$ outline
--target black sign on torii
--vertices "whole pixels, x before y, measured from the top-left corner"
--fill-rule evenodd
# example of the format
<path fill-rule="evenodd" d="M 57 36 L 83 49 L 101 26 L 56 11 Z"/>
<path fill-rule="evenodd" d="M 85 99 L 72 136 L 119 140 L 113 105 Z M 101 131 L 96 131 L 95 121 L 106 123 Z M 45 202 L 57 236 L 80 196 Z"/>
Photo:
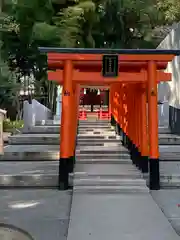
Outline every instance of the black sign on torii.
<path fill-rule="evenodd" d="M 103 55 L 102 64 L 102 75 L 105 77 L 117 77 L 119 72 L 118 65 L 118 54 L 112 54 L 114 55 L 107 54 L 109 55 Z"/>

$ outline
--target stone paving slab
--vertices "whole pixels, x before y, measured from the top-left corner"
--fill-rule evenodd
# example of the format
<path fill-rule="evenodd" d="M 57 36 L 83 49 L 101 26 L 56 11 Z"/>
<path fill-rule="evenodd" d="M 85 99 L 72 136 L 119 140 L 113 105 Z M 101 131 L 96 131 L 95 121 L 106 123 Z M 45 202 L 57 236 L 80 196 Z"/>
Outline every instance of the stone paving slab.
<path fill-rule="evenodd" d="M 44 144 L 50 144 L 48 145 L 54 144 L 58 144 L 60 140 L 60 138 L 59 134 L 52 134 L 46 133 L 42 134 L 33 133 L 35 134 L 20 134 L 14 135 L 9 137 L 9 144 L 17 145 L 22 144 L 31 144 L 33 143 L 34 145 L 39 144 L 37 145 Z M 109 132 L 105 132 L 101 133 L 101 131 L 97 130 L 95 131 L 97 132 L 87 133 L 82 133 L 78 135 L 78 142 L 83 144 L 84 145 L 90 143 L 94 141 L 94 145 L 96 142 L 102 145 L 103 144 L 107 142 L 112 142 L 114 141 L 121 144 L 120 141 L 120 137 L 115 135 L 115 133 L 110 134 Z M 170 134 L 160 134 L 159 137 L 159 144 L 162 145 L 180 145 L 180 136 L 173 136 Z"/>
<path fill-rule="evenodd" d="M 160 126 L 158 127 L 159 133 L 171 133 L 170 129 L 168 127 Z"/>
<path fill-rule="evenodd" d="M 59 133 L 60 129 L 60 126 L 54 125 L 47 125 L 43 126 L 35 126 L 31 127 L 27 130 L 23 130 L 24 133 L 29 133 L 27 132 L 35 133 L 44 132 L 46 131 L 48 133 Z M 98 124 L 96 123 L 93 125 L 90 123 L 86 124 L 82 124 L 81 123 L 80 128 L 82 128 L 87 125 L 88 128 L 84 129 L 87 131 L 92 131 L 96 130 L 93 128 L 96 127 L 96 129 L 100 129 L 102 131 L 106 131 L 106 129 L 104 128 L 98 127 Z M 170 133 L 170 129 L 169 129 L 166 127 L 159 127 L 159 133 Z M 109 127 L 109 131 L 114 131 L 114 129 L 111 129 L 111 125 L 107 123 Z M 93 126 L 95 127 L 90 128 L 88 127 Z"/>
<path fill-rule="evenodd" d="M 9 145 L 4 148 L 4 155 L 0 155 L 0 160 L 3 161 L 49 161 L 58 160 L 60 155 L 59 146 L 60 145 Z M 103 159 L 114 159 L 114 160 L 119 158 L 125 159 L 129 159 L 129 155 L 127 149 L 126 149 L 121 146 L 116 147 L 111 145 L 110 149 L 109 144 L 105 147 L 105 146 L 94 146 L 88 147 L 84 146 L 82 150 L 80 152 L 80 147 L 77 147 L 76 154 L 77 158 L 85 160 L 86 159 L 93 159 L 97 160 L 97 158 Z"/>
<path fill-rule="evenodd" d="M 66 191 L 62 192 L 55 190 L 0 190 L 0 196 L 1 194 L 0 203 L 0 222 L 11 224 L 24 230 L 30 233 L 35 240 L 66 240 L 69 222 L 69 218 L 71 203 L 71 191 Z"/>
<path fill-rule="evenodd" d="M 4 150 L 5 154 L 4 156 L 0 156 L 0 159 L 9 160 L 21 160 L 26 160 L 30 161 L 34 159 L 37 160 L 39 157 L 39 160 L 55 160 L 59 159 L 59 144 L 57 145 L 11 145 L 5 146 Z M 120 145 L 116 146 L 118 145 L 114 143 L 108 143 L 103 146 L 83 146 L 83 149 L 77 146 L 77 151 L 75 152 L 79 155 L 81 151 L 82 156 L 87 157 L 85 158 L 93 157 L 97 159 L 96 155 L 101 158 L 102 158 L 104 154 L 104 157 L 108 156 L 113 155 L 112 157 L 115 158 L 120 156 L 124 158 L 124 154 L 128 154 L 128 153 L 127 149 Z M 159 147 L 160 151 L 160 159 L 167 161 L 174 160 L 178 161 L 179 160 L 180 162 L 180 148 L 177 146 L 161 146 Z"/>
<path fill-rule="evenodd" d="M 75 168 L 75 172 L 77 173 L 81 172 L 83 173 L 87 173 L 90 175 L 113 175 L 126 174 L 131 175 L 129 174 L 139 173 L 137 169 L 134 165 L 124 164 L 118 164 L 114 165 L 110 164 L 76 164 Z"/>
<path fill-rule="evenodd" d="M 57 174 L 58 172 L 58 167 L 59 163 L 58 161 L 54 161 L 52 162 L 18 162 L 20 163 L 12 162 L 0 162 L 0 175 L 4 174 L 5 175 L 19 175 L 42 174 L 44 173 L 49 174 Z"/>
<path fill-rule="evenodd" d="M 169 190 L 165 189 L 167 190 L 153 191 L 151 193 L 154 199 L 161 209 L 172 225 L 173 227 L 180 236 L 180 193 L 179 189 L 173 189 Z"/>
<path fill-rule="evenodd" d="M 163 161 L 180 161 L 180 151 L 178 152 L 173 152 L 175 153 L 171 152 L 160 153 L 160 160 Z"/>
<path fill-rule="evenodd" d="M 180 135 L 173 134 L 171 133 L 160 133 L 159 136 L 161 138 L 167 138 L 180 139 Z"/>
<path fill-rule="evenodd" d="M 39 151 L 39 152 L 56 151 L 60 149 L 59 145 L 18 145 L 20 146 L 16 145 L 9 145 L 4 148 L 4 152 L 19 152 L 17 151 L 22 152 L 35 152 Z"/>
<path fill-rule="evenodd" d="M 129 240 L 150 240 L 154 239 L 163 240 L 178 240 L 179 237 L 152 198 L 148 193 L 143 195 L 137 194 L 82 194 L 74 193 L 73 196 L 72 206 L 70 218 L 70 223 L 67 240 L 105 240 L 113 239 L 114 240 L 118 239 Z"/>
<path fill-rule="evenodd" d="M 176 145 L 168 145 L 170 146 L 166 145 L 160 145 L 159 148 L 160 153 L 176 153 L 180 152 L 180 146 Z"/>
<path fill-rule="evenodd" d="M 5 146 L 4 151 L 6 154 L 9 153 L 18 153 L 16 152 L 23 153 L 27 153 L 30 157 L 34 156 L 33 153 L 37 153 L 42 154 L 43 152 L 46 154 L 55 154 L 55 158 L 59 156 L 59 144 L 55 145 L 9 145 Z M 89 155 L 90 154 L 93 155 L 96 153 L 90 151 L 96 151 L 97 149 L 97 155 L 100 150 L 103 153 L 107 154 L 107 151 L 111 151 L 112 153 L 116 154 L 117 150 L 119 153 L 117 154 L 123 154 L 123 152 L 129 153 L 128 152 L 128 150 L 121 145 L 119 146 L 112 146 L 112 144 L 106 144 L 106 145 L 102 147 L 96 146 L 83 146 L 83 148 L 81 151 L 87 151 Z M 164 145 L 160 145 L 162 146 L 159 146 L 160 154 L 160 158 L 167 160 L 171 160 L 175 159 L 176 160 L 180 159 L 180 147 L 176 145 L 168 146 Z M 77 153 L 80 152 L 80 148 L 77 145 Z M 108 147 L 111 145 L 111 148 Z M 122 153 L 119 152 L 122 151 Z"/>
<path fill-rule="evenodd" d="M 4 148 L 4 152 L 18 152 L 16 151 L 23 152 L 34 152 L 41 151 L 39 152 L 55 151 L 59 151 L 60 146 L 58 145 L 9 145 Z M 97 150 L 97 154 L 99 150 L 104 151 L 105 153 L 110 150 L 110 151 L 121 151 L 122 149 L 122 153 L 124 152 L 128 152 L 128 150 L 124 147 L 121 145 L 122 146 L 114 147 L 116 146 L 111 147 L 111 149 L 107 146 L 102 147 L 96 146 L 83 146 L 83 149 L 81 150 L 89 150 L 89 151 L 93 150 Z M 77 152 L 81 151 L 80 150 L 80 149 L 77 145 Z"/>
<path fill-rule="evenodd" d="M 110 152 L 114 152 L 114 153 L 119 151 L 120 153 L 122 150 L 122 154 L 124 152 L 128 152 L 128 150 L 124 147 L 122 145 L 121 143 L 121 145 L 117 147 L 118 146 L 111 146 L 111 149 L 110 147 L 106 145 L 107 146 L 100 146 L 102 147 L 96 146 L 83 146 L 83 149 L 82 147 L 80 148 L 79 149 L 77 145 L 77 152 L 82 151 L 82 152 L 85 151 L 97 151 L 97 154 L 100 150 L 101 151 L 105 153 Z"/>
<path fill-rule="evenodd" d="M 44 133 L 59 134 L 60 132 L 60 127 L 58 126 L 34 126 L 27 130 L 23 130 L 23 134 L 27 134 L 29 133 L 33 134 L 40 133 Z M 101 133 L 105 132 L 112 133 L 116 134 L 115 133 L 114 129 L 109 128 L 107 129 L 97 128 L 99 132 L 100 131 Z M 89 128 L 87 129 L 83 128 L 85 129 L 81 128 L 83 129 L 79 129 L 79 133 L 87 132 L 91 132 L 94 131 L 94 128 Z"/>
<path fill-rule="evenodd" d="M 9 144 L 16 145 L 24 144 L 31 145 L 31 144 L 36 145 L 47 144 L 45 145 L 59 144 L 60 140 L 60 138 L 58 134 L 23 134 L 21 135 L 16 135 L 9 137 Z M 118 143 L 119 142 L 120 144 L 119 138 L 114 135 L 109 136 L 105 135 L 83 135 L 83 134 L 78 136 L 78 143 L 84 143 L 86 144 L 96 142 L 100 144 L 103 144 L 107 142 L 112 142 L 114 141 Z"/>
<path fill-rule="evenodd" d="M 24 162 L 0 162 L 0 175 L 3 174 L 20 174 L 29 175 L 33 173 L 38 175 L 43 173 L 54 174 L 58 173 L 58 171 L 59 161 L 48 161 L 44 162 L 39 161 L 33 162 L 28 162 L 22 161 Z M 91 173 L 104 172 L 110 173 L 115 171 L 117 174 L 126 171 L 137 171 L 136 167 L 134 165 L 121 163 L 114 166 L 109 163 L 97 164 L 84 164 L 79 162 L 81 161 L 78 161 L 76 167 L 76 171 L 79 172 L 87 172 Z M 180 163 L 173 162 L 163 163 L 160 163 L 160 168 L 162 176 L 163 174 L 167 175 L 168 174 L 174 176 L 180 176 Z"/>
<path fill-rule="evenodd" d="M 180 176 L 180 162 L 160 162 L 160 168 L 162 175 L 163 173 L 165 174 L 169 174 L 170 176 L 170 174 L 174 175 L 172 174 L 176 175 L 179 174 Z"/>
<path fill-rule="evenodd" d="M 59 144 L 51 145 L 45 145 L 45 144 L 43 145 L 9 145 L 4 148 L 5 153 L 6 152 L 16 152 L 17 150 L 21 152 L 28 151 L 36 152 L 37 150 L 42 152 L 48 150 L 59 150 Z M 173 153 L 179 153 L 180 151 L 180 147 L 176 145 L 169 145 L 171 146 L 164 145 L 160 145 L 159 148 L 160 153 L 166 153 L 164 154 Z M 102 149 L 102 147 L 97 147 L 93 146 L 93 149 L 98 149 L 98 150 Z M 84 150 L 91 149 L 91 147 L 83 147 Z M 121 146 L 121 149 L 128 151 L 127 150 L 125 147 Z M 112 150 L 117 150 L 117 148 L 113 148 Z M 105 148 L 105 147 L 103 148 L 104 150 Z"/>
<path fill-rule="evenodd" d="M 60 153 L 59 152 L 59 145 L 15 145 L 9 145 L 4 147 L 4 155 L 0 155 L 0 160 L 9 161 L 30 161 L 34 160 L 35 161 L 39 160 L 47 161 L 54 160 L 58 160 L 59 158 Z"/>

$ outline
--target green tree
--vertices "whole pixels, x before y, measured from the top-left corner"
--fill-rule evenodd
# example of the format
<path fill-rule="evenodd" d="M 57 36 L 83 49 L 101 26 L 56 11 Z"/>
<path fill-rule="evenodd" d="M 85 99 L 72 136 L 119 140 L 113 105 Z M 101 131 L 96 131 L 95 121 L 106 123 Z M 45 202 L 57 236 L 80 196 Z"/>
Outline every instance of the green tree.
<path fill-rule="evenodd" d="M 39 53 L 38 46 L 70 47 L 99 48 L 99 47 L 122 48 L 155 48 L 157 43 L 153 41 L 153 29 L 166 23 L 179 18 L 179 3 L 175 5 L 175 0 L 159 0 L 155 1 L 149 0 L 81 0 L 65 2 L 60 0 L 55 5 L 54 0 L 21 0 L 11 1 L 5 0 L 4 4 L 3 13 L 0 18 L 1 30 L 3 59 L 6 60 L 11 71 L 16 77 L 16 83 L 19 84 L 20 77 L 35 76 L 36 97 L 49 107 L 54 108 L 54 103 L 56 86 L 47 80 L 47 61 L 46 56 Z M 41 98 L 42 95 L 47 96 L 47 103 L 43 102 Z"/>
<path fill-rule="evenodd" d="M 164 20 L 166 23 L 167 24 L 171 24 L 175 22 L 179 22 L 180 20 L 180 2 L 176 0 L 157 0 L 157 3 L 158 9 L 162 14 L 164 16 Z"/>

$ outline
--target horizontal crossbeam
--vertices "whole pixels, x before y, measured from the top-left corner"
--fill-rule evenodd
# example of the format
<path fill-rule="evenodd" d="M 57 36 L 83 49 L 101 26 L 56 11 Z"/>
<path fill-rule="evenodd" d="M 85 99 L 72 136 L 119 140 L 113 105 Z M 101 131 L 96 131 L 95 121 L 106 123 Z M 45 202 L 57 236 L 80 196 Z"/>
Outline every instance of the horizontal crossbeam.
<path fill-rule="evenodd" d="M 73 73 L 73 81 L 80 84 L 96 85 L 100 84 L 101 85 L 106 85 L 114 83 L 137 83 L 146 82 L 148 78 L 147 76 L 147 72 L 135 73 L 131 73 L 123 72 L 119 74 L 119 77 L 113 78 L 104 78 L 101 74 L 101 73 L 84 72 L 80 72 L 76 70 L 74 70 Z M 48 74 L 48 80 L 55 81 L 56 81 L 60 84 L 63 84 L 63 72 L 62 70 L 58 70 L 54 72 L 49 71 Z M 171 79 L 171 74 L 158 71 L 157 74 L 157 83 L 159 83 L 161 81 L 170 81 Z"/>
<path fill-rule="evenodd" d="M 142 61 L 152 61 L 150 60 L 157 61 L 166 62 L 173 61 L 171 60 L 175 57 L 174 56 L 173 54 L 163 55 L 165 54 L 158 54 L 154 55 L 150 54 L 123 54 L 118 56 L 120 62 L 121 61 L 128 61 L 126 62 L 133 61 L 137 62 Z M 48 61 L 51 60 L 59 60 L 57 61 L 63 60 L 82 61 L 102 61 L 103 54 L 80 54 L 76 53 L 72 54 L 58 53 L 48 53 Z"/>
<path fill-rule="evenodd" d="M 73 65 L 75 69 L 79 69 L 83 71 L 91 72 L 95 71 L 96 72 L 100 72 L 102 68 L 102 63 L 99 61 L 75 61 L 74 60 Z M 119 71 L 124 72 L 129 71 L 133 72 L 137 72 L 141 70 L 142 69 L 147 69 L 148 64 L 147 61 L 139 62 L 131 62 L 119 61 Z M 55 60 L 48 60 L 48 68 L 54 70 L 59 69 L 63 69 L 64 65 L 64 63 L 61 59 L 61 61 Z M 159 61 L 155 64 L 157 64 L 157 68 L 158 70 L 162 70 L 166 69 L 167 65 L 167 62 L 161 62 Z"/>

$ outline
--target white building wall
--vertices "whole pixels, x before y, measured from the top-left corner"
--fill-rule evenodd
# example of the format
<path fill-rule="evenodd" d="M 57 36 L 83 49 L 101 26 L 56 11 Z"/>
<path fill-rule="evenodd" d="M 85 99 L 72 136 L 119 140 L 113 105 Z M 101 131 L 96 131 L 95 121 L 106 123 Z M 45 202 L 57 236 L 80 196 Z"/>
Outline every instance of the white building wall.
<path fill-rule="evenodd" d="M 166 71 L 172 73 L 172 78 L 170 82 L 164 83 L 160 83 L 158 87 L 159 99 L 161 101 L 168 101 L 170 106 L 177 107 L 175 108 L 180 108 L 180 56 L 176 56 L 172 62 L 168 63 L 168 67 L 167 67 Z M 159 45 L 157 48 L 160 49 L 180 49 L 180 23 L 175 25 L 175 27 Z"/>
<path fill-rule="evenodd" d="M 24 101 L 23 108 L 23 115 L 24 125 L 24 129 L 28 129 L 29 127 L 34 126 L 37 121 L 39 121 L 51 119 L 52 115 L 51 110 L 46 107 L 37 101 L 38 100 L 33 99 L 31 104 L 30 105 L 28 101 Z"/>
<path fill-rule="evenodd" d="M 167 67 L 166 72 L 172 73 L 172 77 L 171 81 L 164 83 L 160 83 L 158 86 L 158 97 L 159 101 L 164 102 L 164 104 L 160 106 L 161 110 L 159 112 L 159 121 L 162 123 L 159 125 L 164 125 L 163 122 L 169 123 L 170 126 L 171 124 L 169 121 L 169 106 L 178 109 L 180 109 L 180 57 L 178 56 L 176 57 L 175 57 L 173 61 L 169 63 Z M 160 49 L 165 49 L 169 50 L 172 49 L 180 49 L 180 23 L 176 24 L 175 24 L 173 29 L 159 45 L 157 48 Z M 164 108 L 163 110 L 161 109 Z"/>

